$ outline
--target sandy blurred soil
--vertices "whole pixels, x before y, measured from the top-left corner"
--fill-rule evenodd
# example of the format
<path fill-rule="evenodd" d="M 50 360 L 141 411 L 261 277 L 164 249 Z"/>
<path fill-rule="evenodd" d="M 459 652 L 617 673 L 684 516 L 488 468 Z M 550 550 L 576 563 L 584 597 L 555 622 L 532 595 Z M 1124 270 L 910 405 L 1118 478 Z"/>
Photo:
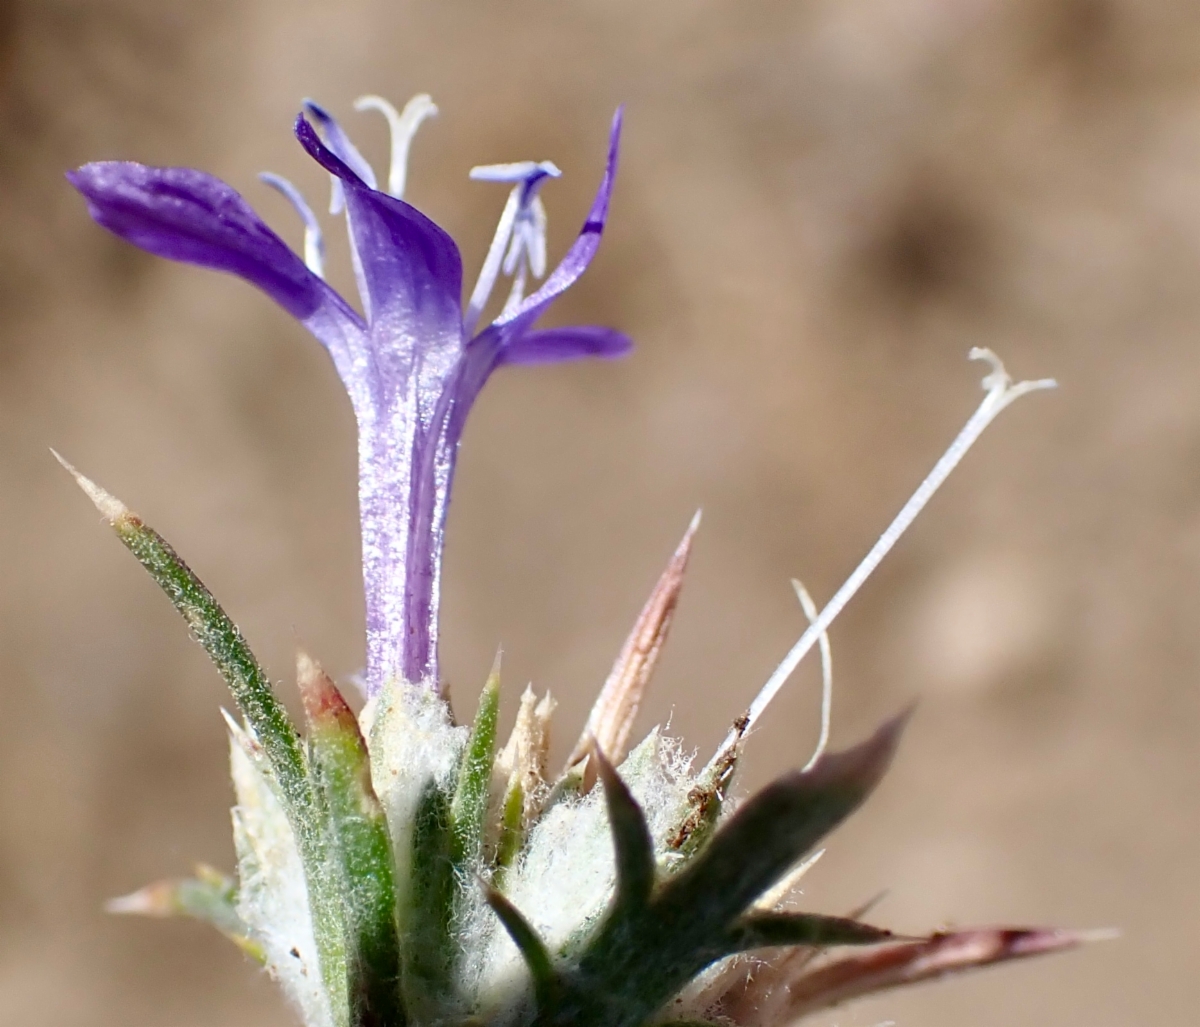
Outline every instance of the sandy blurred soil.
<path fill-rule="evenodd" d="M 47 454 L 53 444 L 170 537 L 234 614 L 275 676 L 286 680 L 298 644 L 343 676 L 362 663 L 351 415 L 323 353 L 283 312 L 237 280 L 148 258 L 93 227 L 61 173 L 84 160 L 119 157 L 204 168 L 240 187 L 293 244 L 300 236 L 289 210 L 253 178 L 266 167 L 291 177 L 316 200 L 327 185 L 288 132 L 302 96 L 327 102 L 380 163 L 386 147 L 382 118 L 350 109 L 356 95 L 432 92 L 443 113 L 417 140 L 409 197 L 458 238 L 473 274 L 504 199 L 500 188 L 467 181 L 473 163 L 553 158 L 567 174 L 546 189 L 553 255 L 567 247 L 598 180 L 609 116 L 628 103 L 627 135 L 611 230 L 591 271 L 553 313 L 553 322 L 603 321 L 631 332 L 639 347 L 628 362 L 500 373 L 471 416 L 450 526 L 442 657 L 460 709 L 469 710 L 498 644 L 504 645 L 507 717 L 527 680 L 560 698 L 558 751 L 564 754 L 640 603 L 695 508 L 706 514 L 678 622 L 642 726 L 663 721 L 706 754 L 803 626 L 787 579 L 828 597 L 977 403 L 980 373 L 964 359 L 973 344 L 1000 350 L 1015 374 L 1063 384 L 1008 411 L 834 630 L 836 741 L 847 744 L 915 696 L 922 704 L 895 771 L 869 806 L 838 834 L 807 888 L 813 908 L 838 912 L 889 888 L 875 918 L 903 930 L 998 921 L 1121 927 L 1121 942 L 852 1006 L 826 1022 L 947 1027 L 1187 1025 L 1197 1003 L 1200 811 L 1200 7 L 1177 0 L 464 1 L 5 0 L 0 11 L 0 1023 L 7 1027 L 268 1027 L 293 1022 L 268 982 L 221 939 L 194 925 L 107 918 L 101 900 L 203 861 L 231 866 L 221 683 L 163 600 Z M 816 670 L 805 666 L 753 743 L 746 786 L 805 759 L 816 729 Z M 333 280 L 349 288 L 347 249 L 331 230 Z"/>

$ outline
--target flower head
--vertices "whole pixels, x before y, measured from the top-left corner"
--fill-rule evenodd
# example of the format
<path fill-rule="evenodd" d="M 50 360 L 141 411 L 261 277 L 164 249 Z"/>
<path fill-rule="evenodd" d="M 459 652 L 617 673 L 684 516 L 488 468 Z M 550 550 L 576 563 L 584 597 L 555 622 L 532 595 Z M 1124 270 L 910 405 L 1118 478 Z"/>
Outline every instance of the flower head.
<path fill-rule="evenodd" d="M 600 327 L 535 330 L 539 315 L 587 268 L 604 226 L 616 167 L 620 112 L 614 121 L 605 174 L 582 231 L 561 263 L 530 296 L 526 285 L 545 273 L 545 210 L 538 191 L 559 169 L 546 161 L 476 167 L 471 177 L 512 185 L 498 228 L 464 312 L 460 253 L 445 232 L 402 199 L 411 134 L 434 107 L 418 96 L 401 113 L 375 96 L 357 106 L 384 112 L 393 128 L 393 162 L 386 191 L 333 117 L 310 100 L 295 127 L 302 146 L 332 177 L 331 211 L 346 213 L 362 308 L 360 315 L 324 281 L 321 224 L 292 184 L 274 175 L 264 179 L 289 199 L 305 225 L 303 260 L 271 231 L 232 188 L 202 172 L 118 163 L 90 164 L 71 175 L 100 224 L 154 253 L 235 273 L 267 292 L 324 343 L 351 399 L 359 428 L 360 494 L 367 610 L 369 702 L 357 718 L 330 677 L 304 655 L 296 668 L 308 732 L 302 740 L 241 633 L 174 549 L 125 506 L 81 475 L 75 476 L 126 545 L 166 591 L 229 685 L 244 721 L 229 720 L 238 880 L 204 867 L 193 880 L 161 883 L 112 903 L 113 911 L 189 915 L 215 925 L 278 978 L 309 1027 L 648 1027 L 661 1023 L 776 1027 L 850 997 L 1014 958 L 1073 947 L 1086 938 L 1078 932 L 988 928 L 912 939 L 848 918 L 798 912 L 788 906 L 796 884 L 821 854 L 810 851 L 863 802 L 888 768 L 907 715 L 898 717 L 854 749 L 826 754 L 831 674 L 829 626 L 987 426 L 1016 398 L 1053 382 L 1012 382 L 993 353 L 971 352 L 991 365 L 981 405 L 862 562 L 822 610 L 796 585 L 810 624 L 707 764 L 695 771 L 679 745 L 656 730 L 630 751 L 629 735 L 673 618 L 699 518 L 694 519 L 638 619 L 562 772 L 547 773 L 551 699 L 526 690 L 509 743 L 498 746 L 499 666 L 489 676 L 472 727 L 457 724 L 436 685 L 438 583 L 446 507 L 465 418 L 476 395 L 496 366 L 625 353 L 626 336 Z M 821 652 L 824 688 L 821 738 L 812 759 L 733 808 L 728 793 L 746 737 L 800 661 L 815 646 Z M 501 274 L 513 280 L 499 317 L 475 331 Z"/>
<path fill-rule="evenodd" d="M 536 330 L 537 319 L 588 267 L 603 233 L 616 172 L 622 112 L 614 117 L 603 179 L 577 240 L 539 289 L 525 296 L 527 278 L 545 273 L 545 211 L 537 191 L 544 180 L 561 174 L 553 164 L 528 162 L 475 169 L 471 177 L 516 183 L 476 287 L 463 311 L 461 255 L 449 235 L 402 198 L 409 143 L 420 121 L 436 110 L 427 96 L 418 96 L 400 113 L 378 97 L 363 97 L 358 107 L 383 110 L 393 129 L 393 158 L 387 190 L 379 190 L 373 170 L 335 119 L 319 105 L 306 101 L 306 113 L 296 118 L 295 135 L 305 149 L 333 177 L 332 212 L 345 211 L 362 314 L 324 281 L 324 246 L 318 220 L 294 186 L 278 176 L 264 176 L 292 202 L 305 224 L 304 259 L 271 230 L 231 186 L 201 171 L 117 162 L 90 163 L 67 176 L 86 199 L 94 220 L 123 238 L 155 254 L 236 274 L 261 289 L 301 322 L 327 349 L 353 406 L 359 432 L 359 494 L 367 620 L 367 683 L 372 695 L 391 677 L 437 685 L 438 600 L 445 520 L 458 449 L 468 412 L 489 375 L 500 365 L 548 363 L 587 356 L 614 357 L 629 351 L 631 341 L 618 331 L 593 325 Z M 501 271 L 514 277 L 513 289 L 499 316 L 476 333 L 475 327 Z"/>

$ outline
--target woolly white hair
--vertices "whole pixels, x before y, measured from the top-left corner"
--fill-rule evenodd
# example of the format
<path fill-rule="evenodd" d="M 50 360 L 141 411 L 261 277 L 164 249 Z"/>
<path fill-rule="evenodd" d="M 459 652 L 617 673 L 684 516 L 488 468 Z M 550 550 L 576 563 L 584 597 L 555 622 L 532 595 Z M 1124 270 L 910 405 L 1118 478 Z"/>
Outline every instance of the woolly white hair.
<path fill-rule="evenodd" d="M 300 1013 L 306 1027 L 335 1027 L 329 998 L 323 986 L 304 872 L 296 840 L 257 746 L 249 732 L 226 714 L 230 735 L 231 772 L 237 800 L 232 815 L 239 880 L 237 911 L 263 949 L 266 968 Z"/>

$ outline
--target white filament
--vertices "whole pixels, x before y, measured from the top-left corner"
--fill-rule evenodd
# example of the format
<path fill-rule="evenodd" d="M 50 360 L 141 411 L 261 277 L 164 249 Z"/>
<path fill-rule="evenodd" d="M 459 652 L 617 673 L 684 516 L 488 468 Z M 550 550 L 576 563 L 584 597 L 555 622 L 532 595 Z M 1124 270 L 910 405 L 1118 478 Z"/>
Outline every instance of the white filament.
<path fill-rule="evenodd" d="M 999 358 L 989 349 L 972 348 L 969 359 L 986 361 L 992 368 L 982 383 L 987 395 L 939 460 L 862 561 L 784 658 L 757 695 L 744 716 L 725 738 L 710 766 L 730 753 L 745 734 L 757 722 L 803 658 L 826 632 L 833 621 L 881 562 L 975 442 L 1002 410 L 1028 392 L 1056 387 L 1056 381 L 1049 379 L 1013 383 Z"/>
<path fill-rule="evenodd" d="M 545 275 L 546 253 L 547 213 L 540 197 L 534 195 L 526 207 L 519 209 L 502 270 L 513 277 L 513 283 L 500 317 L 506 317 L 512 314 L 524 299 L 527 280 L 529 272 L 537 279 Z"/>
<path fill-rule="evenodd" d="M 511 191 L 498 223 L 495 233 L 468 304 L 464 319 L 465 330 L 468 335 L 472 334 L 476 323 L 491 293 L 500 271 L 505 249 L 512 231 L 520 201 L 522 186 L 518 186 Z"/>
<path fill-rule="evenodd" d="M 540 197 L 533 194 L 526 207 L 519 210 L 502 270 L 505 274 L 514 275 L 520 262 L 525 259 L 534 276 L 540 278 L 545 274 L 546 252 L 547 214 Z"/>
<path fill-rule="evenodd" d="M 832 682 L 832 661 L 831 646 L 827 632 L 822 632 L 819 638 L 819 644 L 822 668 L 822 696 L 820 730 L 818 741 L 813 753 L 802 769 L 802 772 L 810 769 L 823 754 L 828 744 L 831 725 Z M 818 621 L 819 611 L 811 596 L 799 580 L 793 579 L 792 584 L 803 610 L 811 625 Z"/>
<path fill-rule="evenodd" d="M 539 277 L 545 274 L 547 214 L 537 192 L 543 180 L 561 176 L 561 171 L 551 162 L 527 162 L 481 166 L 471 169 L 470 176 L 473 180 L 515 183 L 503 210 L 464 316 L 465 332 L 472 333 L 501 273 L 512 276 L 514 281 L 503 310 L 504 315 L 510 313 L 523 301 L 528 271 Z"/>
<path fill-rule="evenodd" d="M 517 266 L 510 291 L 501 312 L 501 318 L 505 318 L 511 315 L 520 305 L 524 298 L 528 274 L 528 268 L 526 260 L 521 260 Z"/>
<path fill-rule="evenodd" d="M 438 113 L 438 109 L 428 94 L 418 94 L 409 100 L 402 112 L 398 112 L 390 102 L 377 95 L 362 96 L 355 101 L 354 106 L 356 111 L 377 110 L 388 119 L 391 141 L 391 154 L 387 190 L 390 195 L 398 199 L 403 199 L 406 186 L 408 160 L 411 144 L 421 124 Z"/>
<path fill-rule="evenodd" d="M 259 174 L 259 179 L 265 184 L 275 189 L 289 201 L 301 219 L 304 225 L 304 261 L 309 270 L 319 277 L 324 278 L 325 252 L 321 227 L 314 213 L 296 187 L 289 180 L 267 171 Z"/>

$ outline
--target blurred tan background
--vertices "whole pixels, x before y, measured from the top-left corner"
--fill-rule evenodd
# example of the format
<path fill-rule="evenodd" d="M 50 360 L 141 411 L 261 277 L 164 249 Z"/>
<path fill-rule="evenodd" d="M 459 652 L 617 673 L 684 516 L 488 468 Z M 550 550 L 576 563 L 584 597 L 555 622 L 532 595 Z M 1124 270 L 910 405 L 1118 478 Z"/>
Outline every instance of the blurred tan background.
<path fill-rule="evenodd" d="M 362 661 L 351 414 L 322 351 L 273 304 L 237 280 L 149 258 L 92 226 L 61 172 L 85 160 L 117 157 L 201 167 L 232 181 L 295 244 L 300 234 L 289 210 L 253 178 L 261 168 L 287 174 L 321 204 L 326 180 L 289 136 L 300 98 L 312 94 L 341 116 L 379 167 L 386 149 L 383 119 L 350 110 L 356 95 L 431 92 L 443 111 L 416 142 L 409 197 L 453 233 L 474 276 L 504 193 L 465 178 L 473 163 L 551 158 L 567 173 L 546 189 L 553 255 L 568 246 L 596 185 L 612 108 L 628 103 L 627 133 L 611 228 L 596 262 L 551 320 L 608 322 L 633 334 L 639 349 L 627 362 L 501 372 L 485 392 L 466 434 L 449 534 L 442 660 L 461 709 L 470 710 L 497 644 L 505 646 L 506 717 L 527 680 L 559 696 L 558 751 L 563 755 L 646 593 L 696 506 L 706 513 L 674 635 L 642 725 L 665 720 L 705 756 L 803 627 L 788 577 L 827 599 L 977 404 L 980 369 L 964 361 L 970 345 L 995 347 L 1017 377 L 1057 376 L 1061 390 L 1025 400 L 1004 415 L 835 629 L 835 741 L 848 744 L 916 695 L 922 706 L 893 774 L 808 880 L 813 908 L 838 912 L 889 888 L 875 919 L 906 931 L 990 921 L 1121 927 L 1123 941 L 850 1006 L 825 1023 L 935 1027 L 1181 1025 L 1196 1022 L 1200 832 L 1200 8 L 1177 0 L 919 0 L 480 2 L 381 0 L 5 0 L 0 9 L 0 891 L 0 1023 L 7 1027 L 269 1027 L 292 1022 L 272 986 L 226 942 L 197 925 L 107 918 L 101 900 L 203 861 L 231 866 L 221 683 L 161 596 L 47 454 L 52 444 L 144 515 L 176 544 L 234 614 L 275 676 L 286 680 L 299 643 L 344 676 Z M 816 730 L 816 668 L 805 665 L 754 741 L 743 785 L 805 760 Z M 350 283 L 339 226 L 327 220 L 336 283 Z"/>

